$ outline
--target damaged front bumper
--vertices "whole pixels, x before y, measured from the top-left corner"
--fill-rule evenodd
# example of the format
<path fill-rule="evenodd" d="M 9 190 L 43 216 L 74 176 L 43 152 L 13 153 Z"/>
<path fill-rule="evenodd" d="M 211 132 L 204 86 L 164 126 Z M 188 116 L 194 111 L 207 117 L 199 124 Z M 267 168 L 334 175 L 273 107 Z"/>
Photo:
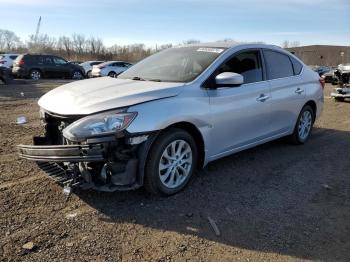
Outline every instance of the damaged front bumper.
<path fill-rule="evenodd" d="M 108 139 L 100 139 L 92 143 L 78 144 L 52 145 L 50 139 L 46 137 L 34 137 L 33 141 L 33 145 L 18 145 L 19 156 L 22 158 L 35 161 L 43 171 L 61 185 L 67 187 L 79 187 L 85 189 L 91 189 L 108 192 L 119 191 L 124 191 L 138 188 L 142 186 L 143 180 L 142 163 L 140 169 L 140 162 L 144 163 L 144 157 L 147 153 L 149 147 L 145 146 L 147 142 L 148 135 L 143 134 L 138 136 L 116 138 L 115 136 Z"/>
<path fill-rule="evenodd" d="M 18 145 L 19 152 L 19 156 L 26 159 L 31 160 L 37 161 L 68 162 L 88 162 L 103 161 L 105 158 L 103 154 L 103 144 L 98 144 L 94 145 L 48 145 Z"/>

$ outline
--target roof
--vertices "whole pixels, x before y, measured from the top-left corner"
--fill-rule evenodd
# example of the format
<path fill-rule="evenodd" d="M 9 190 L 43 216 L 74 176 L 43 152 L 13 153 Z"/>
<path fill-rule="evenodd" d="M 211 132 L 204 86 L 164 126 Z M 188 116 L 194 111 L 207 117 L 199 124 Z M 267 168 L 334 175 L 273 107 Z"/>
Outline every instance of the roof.
<path fill-rule="evenodd" d="M 185 45 L 185 46 L 192 47 L 204 47 L 223 48 L 230 48 L 238 46 L 251 46 L 268 47 L 272 47 L 276 48 L 278 46 L 258 43 L 245 43 L 233 41 L 226 41 L 222 42 L 214 42 L 198 43 Z"/>

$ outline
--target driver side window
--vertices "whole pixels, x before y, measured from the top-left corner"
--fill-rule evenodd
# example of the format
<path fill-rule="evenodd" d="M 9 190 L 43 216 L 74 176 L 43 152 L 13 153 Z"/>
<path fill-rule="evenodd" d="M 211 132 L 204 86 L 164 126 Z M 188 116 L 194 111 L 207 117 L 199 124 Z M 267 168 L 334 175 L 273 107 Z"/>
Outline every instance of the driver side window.
<path fill-rule="evenodd" d="M 263 75 L 261 63 L 260 52 L 258 51 L 247 51 L 236 55 L 220 66 L 218 70 L 218 74 L 225 72 L 232 72 L 240 74 L 244 77 L 244 84 L 258 82 L 263 80 Z"/>

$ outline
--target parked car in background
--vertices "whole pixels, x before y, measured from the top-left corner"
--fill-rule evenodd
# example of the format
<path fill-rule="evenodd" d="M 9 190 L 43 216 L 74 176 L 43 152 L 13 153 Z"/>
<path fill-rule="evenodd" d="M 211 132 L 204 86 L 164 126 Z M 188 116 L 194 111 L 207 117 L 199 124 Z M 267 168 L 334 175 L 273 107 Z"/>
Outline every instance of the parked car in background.
<path fill-rule="evenodd" d="M 343 101 L 346 99 L 350 99 L 350 63 L 346 63 L 344 64 L 340 64 L 334 74 L 336 78 L 333 84 L 337 84 L 340 85 L 336 88 L 334 90 L 331 94 L 331 98 L 332 97 L 337 101 Z"/>
<path fill-rule="evenodd" d="M 330 71 L 327 72 L 322 75 L 324 78 L 326 83 L 333 83 L 336 77 L 335 74 L 336 69 L 335 68 L 331 68 Z"/>
<path fill-rule="evenodd" d="M 327 66 L 317 66 L 312 69 L 320 75 L 318 76 L 321 76 L 331 71 L 331 68 Z"/>
<path fill-rule="evenodd" d="M 12 67 L 14 61 L 18 56 L 18 54 L 0 54 L 0 68 L 1 66 L 3 67 L 12 68 Z"/>
<path fill-rule="evenodd" d="M 152 193 L 166 195 L 175 194 L 186 186 L 197 168 L 205 167 L 209 162 L 287 135 L 294 144 L 304 144 L 310 136 L 314 122 L 322 112 L 324 100 L 323 90 L 324 81 L 295 56 L 279 47 L 270 45 L 221 43 L 204 43 L 177 48 L 171 48 L 157 53 L 143 60 L 115 78 L 98 78 L 87 81 L 70 83 L 57 88 L 45 94 L 39 101 L 41 119 L 45 122 L 46 136 L 34 138 L 34 145 L 19 145 L 20 157 L 35 161 L 40 161 L 39 166 L 51 176 L 67 186 L 79 186 L 103 191 L 130 190 L 144 186 Z"/>
<path fill-rule="evenodd" d="M 12 78 L 11 75 L 11 70 L 9 68 L 5 67 L 0 67 L 0 81 L 5 84 L 9 83 Z"/>
<path fill-rule="evenodd" d="M 42 78 L 47 78 L 51 77 L 58 78 L 63 78 L 80 79 L 84 78 L 85 73 L 83 68 L 78 65 L 71 64 L 61 57 L 50 55 L 25 54 L 23 55 L 19 55 L 14 62 L 12 72 L 15 77 L 19 77 L 30 78 L 34 80 L 38 80 Z"/>
<path fill-rule="evenodd" d="M 94 65 L 98 65 L 104 62 L 105 61 L 87 61 L 80 64 L 80 66 L 84 68 L 85 74 L 86 77 L 91 78 L 92 76 L 91 71 L 92 73 L 92 69 Z"/>
<path fill-rule="evenodd" d="M 92 67 L 92 71 L 91 73 L 92 77 L 96 77 L 105 76 L 115 77 L 126 70 L 132 66 L 130 63 L 121 61 L 109 61 L 101 64 L 95 65 Z"/>

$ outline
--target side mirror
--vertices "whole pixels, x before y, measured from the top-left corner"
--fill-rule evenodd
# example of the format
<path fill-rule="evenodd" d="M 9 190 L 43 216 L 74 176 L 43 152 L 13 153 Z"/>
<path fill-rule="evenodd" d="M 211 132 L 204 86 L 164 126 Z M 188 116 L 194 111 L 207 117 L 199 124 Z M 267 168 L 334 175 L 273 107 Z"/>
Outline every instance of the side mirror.
<path fill-rule="evenodd" d="M 244 78 L 241 74 L 230 72 L 223 72 L 216 76 L 215 79 L 216 84 L 220 86 L 235 86 L 242 85 L 244 82 Z"/>

